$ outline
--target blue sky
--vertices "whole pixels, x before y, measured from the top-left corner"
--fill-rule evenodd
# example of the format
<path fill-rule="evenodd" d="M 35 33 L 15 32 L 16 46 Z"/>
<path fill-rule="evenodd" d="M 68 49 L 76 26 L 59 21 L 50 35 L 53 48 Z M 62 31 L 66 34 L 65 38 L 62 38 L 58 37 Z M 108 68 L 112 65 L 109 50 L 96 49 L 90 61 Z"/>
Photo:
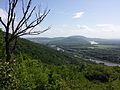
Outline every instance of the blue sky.
<path fill-rule="evenodd" d="M 108 38 L 119 38 L 120 40 L 120 34 L 119 36 L 120 30 L 120 0 L 33 0 L 33 4 L 41 3 L 43 7 L 49 6 L 47 7 L 51 9 L 50 15 L 49 13 L 48 17 L 45 20 L 43 24 L 42 28 L 44 28 L 48 26 L 52 26 L 51 30 L 48 31 L 38 36 L 47 37 L 55 37 L 66 36 L 77 35 L 81 35 L 89 37 Z M 6 0 L 0 0 L 0 9 L 4 10 L 6 2 Z M 41 26 L 39 26 L 35 29 L 40 29 Z"/>
<path fill-rule="evenodd" d="M 87 24 L 92 25 L 98 23 L 115 23 L 113 24 L 117 23 L 118 24 L 120 20 L 119 15 L 120 17 L 120 12 L 119 14 L 120 8 L 120 0 L 47 0 L 49 6 L 54 14 L 52 16 L 57 18 L 59 23 L 60 19 L 62 19 L 66 22 L 68 22 L 68 24 L 71 22 L 72 25 L 73 23 L 74 22 L 78 23 Z M 77 20 L 73 19 L 70 18 L 76 13 L 78 12 L 84 12 L 84 14 L 82 18 Z M 70 21 L 73 21 L 73 22 L 72 22 Z M 53 2 L 50 2 L 51 1 Z"/>

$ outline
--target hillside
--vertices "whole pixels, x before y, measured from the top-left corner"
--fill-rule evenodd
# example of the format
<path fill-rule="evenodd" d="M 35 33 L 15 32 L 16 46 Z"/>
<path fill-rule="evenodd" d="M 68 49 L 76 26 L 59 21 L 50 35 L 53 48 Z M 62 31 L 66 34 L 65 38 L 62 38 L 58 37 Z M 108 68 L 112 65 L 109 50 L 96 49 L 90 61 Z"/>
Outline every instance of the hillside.
<path fill-rule="evenodd" d="M 19 38 L 18 41 L 16 49 L 15 54 L 19 54 L 18 55 L 21 53 L 29 56 L 33 59 L 38 59 L 45 63 L 49 64 L 53 64 L 57 65 L 62 64 L 69 64 L 76 63 L 76 65 L 79 61 L 75 58 L 66 53 L 60 52 L 50 48 L 44 45 L 36 43 L 34 43 L 28 40 L 21 38 Z M 3 43 L 1 43 L 2 41 L 3 33 L 4 32 L 0 31 L 0 38 L 1 36 L 0 41 L 1 45 Z"/>
<path fill-rule="evenodd" d="M 72 37 L 67 37 L 60 40 L 55 40 L 48 43 L 49 44 L 62 45 L 75 45 L 84 44 L 82 45 L 86 44 L 90 44 L 90 42 L 86 40 L 86 38 L 82 36 L 70 36 Z"/>
<path fill-rule="evenodd" d="M 69 64 L 72 63 L 70 64 L 75 63 L 77 64 L 78 63 L 77 59 L 73 57 L 66 53 L 57 51 L 48 47 L 47 46 L 36 43 L 34 43 L 25 39 L 19 39 L 17 47 L 17 52 L 21 51 L 20 52 L 28 55 L 35 59 L 40 59 L 42 62 L 50 64 Z"/>
<path fill-rule="evenodd" d="M 50 42 L 54 42 L 55 41 L 64 39 L 64 37 L 51 38 L 43 37 L 39 38 L 25 38 L 27 39 L 34 42 L 44 44 L 46 44 Z"/>
<path fill-rule="evenodd" d="M 87 39 L 86 37 L 80 36 L 71 36 L 69 37 L 63 37 L 49 38 L 43 38 L 45 37 L 41 38 L 25 38 L 27 39 L 34 42 L 38 43 L 49 44 L 62 45 L 75 45 L 84 44 L 82 45 L 86 44 L 90 44 L 90 43 Z"/>

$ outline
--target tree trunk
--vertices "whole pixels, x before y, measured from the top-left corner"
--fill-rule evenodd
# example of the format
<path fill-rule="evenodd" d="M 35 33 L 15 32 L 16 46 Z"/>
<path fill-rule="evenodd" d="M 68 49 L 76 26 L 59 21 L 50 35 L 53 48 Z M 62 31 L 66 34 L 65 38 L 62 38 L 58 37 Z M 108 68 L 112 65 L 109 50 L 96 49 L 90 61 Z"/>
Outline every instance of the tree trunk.
<path fill-rule="evenodd" d="M 5 54 L 6 62 L 10 61 L 11 57 L 10 50 L 10 45 L 9 38 L 9 34 L 10 33 L 6 32 L 5 39 Z"/>
<path fill-rule="evenodd" d="M 6 43 L 5 47 L 6 49 L 6 62 L 10 61 L 11 57 L 10 52 L 9 43 Z"/>

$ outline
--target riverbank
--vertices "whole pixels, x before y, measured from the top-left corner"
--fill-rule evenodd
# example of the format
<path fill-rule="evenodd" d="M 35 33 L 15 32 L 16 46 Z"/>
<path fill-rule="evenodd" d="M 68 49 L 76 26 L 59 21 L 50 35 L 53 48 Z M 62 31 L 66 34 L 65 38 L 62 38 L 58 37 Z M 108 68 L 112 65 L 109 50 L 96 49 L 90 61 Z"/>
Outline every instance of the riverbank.
<path fill-rule="evenodd" d="M 107 66 L 119 66 L 120 68 L 120 64 L 115 63 L 107 61 L 96 60 L 90 59 L 85 59 L 93 62 L 94 62 L 98 64 L 103 64 Z"/>

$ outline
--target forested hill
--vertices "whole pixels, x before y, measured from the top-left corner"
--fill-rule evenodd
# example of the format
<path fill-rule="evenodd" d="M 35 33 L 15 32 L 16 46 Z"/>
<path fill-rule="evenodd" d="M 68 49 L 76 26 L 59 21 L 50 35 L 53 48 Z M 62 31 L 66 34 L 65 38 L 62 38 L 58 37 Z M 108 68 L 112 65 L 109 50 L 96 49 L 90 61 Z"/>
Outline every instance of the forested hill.
<path fill-rule="evenodd" d="M 17 47 L 13 56 L 14 58 L 14 62 L 10 63 L 4 63 L 2 59 L 0 58 L 0 90 L 120 90 L 120 68 L 118 67 L 110 67 L 102 65 L 98 65 L 94 63 L 80 63 L 80 59 L 77 60 L 75 57 L 71 57 L 71 55 L 61 52 L 59 52 L 44 45 L 34 43 L 25 39 L 19 38 L 18 42 Z M 2 54 L 2 50 L 3 38 L 4 32 L 0 31 L 0 57 Z"/>
<path fill-rule="evenodd" d="M 75 63 L 73 64 L 78 64 L 78 60 L 77 59 L 73 57 L 68 54 L 61 52 L 59 52 L 44 45 L 36 43 L 34 43 L 28 40 L 21 38 L 19 38 L 18 41 L 17 45 L 16 50 L 15 50 L 17 54 L 21 54 L 20 53 L 27 55 L 33 59 L 37 59 L 40 60 L 45 63 L 49 64 L 53 64 L 57 65 L 62 64 L 71 64 Z M 0 44 L 1 44 L 2 44 L 3 38 L 3 33 L 1 29 L 0 32 Z M 1 45 L 0 46 L 3 46 Z"/>
<path fill-rule="evenodd" d="M 34 43 L 25 39 L 19 39 L 17 47 L 18 53 L 20 50 L 20 52 L 28 55 L 32 57 L 32 58 L 39 59 L 43 62 L 45 63 L 52 64 L 74 64 L 72 63 L 77 64 L 78 62 L 79 61 L 75 58 L 66 53 L 58 51 L 55 50 L 48 47 L 47 46 L 36 43 Z"/>
<path fill-rule="evenodd" d="M 120 45 L 120 39 L 106 39 L 94 38 L 90 38 L 82 36 L 70 36 L 68 37 L 63 37 L 49 38 L 44 37 L 32 38 L 27 38 L 27 39 L 37 43 L 47 44 L 58 45 L 88 45 L 93 43 L 94 45 L 94 43 L 97 44 L 103 44 L 116 45 Z"/>

